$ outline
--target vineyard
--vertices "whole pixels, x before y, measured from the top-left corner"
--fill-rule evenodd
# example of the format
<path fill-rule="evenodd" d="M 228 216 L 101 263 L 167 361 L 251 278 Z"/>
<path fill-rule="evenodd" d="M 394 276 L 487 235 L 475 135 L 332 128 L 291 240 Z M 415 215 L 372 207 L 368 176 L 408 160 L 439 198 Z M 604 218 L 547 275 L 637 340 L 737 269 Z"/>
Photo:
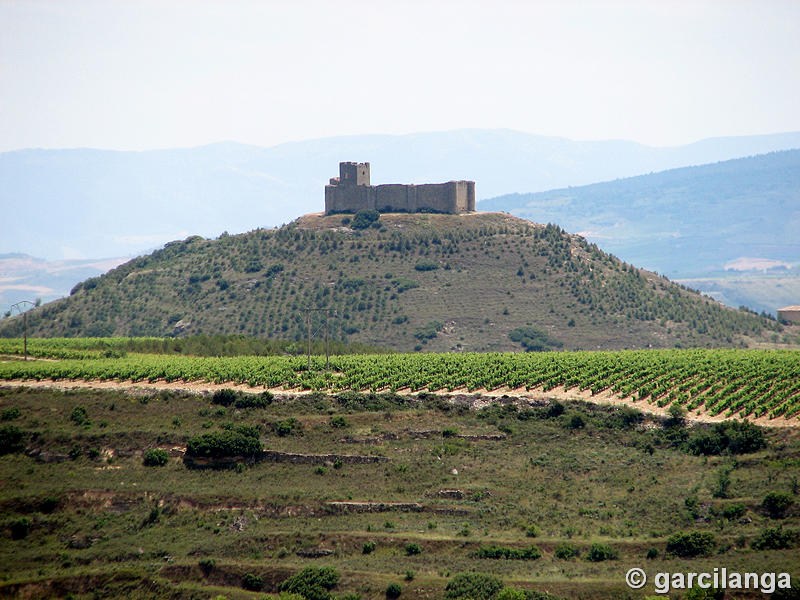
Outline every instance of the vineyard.
<path fill-rule="evenodd" d="M 269 356 L 206 357 L 119 353 L 120 342 L 109 338 L 101 339 L 50 340 L 38 339 L 28 341 L 31 355 L 59 360 L 0 361 L 0 380 L 75 379 L 129 381 L 199 381 L 242 384 L 256 387 L 313 390 L 468 392 L 502 390 L 549 391 L 561 386 L 566 391 L 589 391 L 593 396 L 605 392 L 633 401 L 643 400 L 661 407 L 675 404 L 712 415 L 796 419 L 800 414 L 800 351 L 734 350 L 668 350 L 595 352 L 403 354 L 379 355 L 343 355 L 330 357 L 330 368 L 325 370 L 325 357 L 312 356 L 310 371 L 305 356 Z M 22 340 L 0 340 L 0 354 L 22 354 Z"/>

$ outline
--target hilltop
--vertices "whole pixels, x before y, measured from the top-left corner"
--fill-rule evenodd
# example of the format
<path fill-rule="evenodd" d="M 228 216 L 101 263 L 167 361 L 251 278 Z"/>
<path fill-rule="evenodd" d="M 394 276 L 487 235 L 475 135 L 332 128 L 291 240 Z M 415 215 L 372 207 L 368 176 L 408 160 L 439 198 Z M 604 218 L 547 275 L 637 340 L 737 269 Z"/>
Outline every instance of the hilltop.
<path fill-rule="evenodd" d="M 526 348 L 575 349 L 611 349 L 656 347 L 747 346 L 759 341 L 791 342 L 776 322 L 748 312 L 732 310 L 650 272 L 635 268 L 553 225 L 539 225 L 504 213 L 477 213 L 462 215 L 416 214 L 386 214 L 366 229 L 353 229 L 352 215 L 307 215 L 281 228 L 206 239 L 195 235 L 77 285 L 69 298 L 50 303 L 29 314 L 29 331 L 35 336 L 147 336 L 231 333 L 302 341 L 307 334 L 306 308 L 330 308 L 335 314 L 329 322 L 331 338 L 402 350 L 451 351 L 500 351 Z M 0 335 L 21 335 L 20 319 L 0 323 Z M 324 335 L 322 312 L 312 312 L 311 329 L 316 340 Z"/>

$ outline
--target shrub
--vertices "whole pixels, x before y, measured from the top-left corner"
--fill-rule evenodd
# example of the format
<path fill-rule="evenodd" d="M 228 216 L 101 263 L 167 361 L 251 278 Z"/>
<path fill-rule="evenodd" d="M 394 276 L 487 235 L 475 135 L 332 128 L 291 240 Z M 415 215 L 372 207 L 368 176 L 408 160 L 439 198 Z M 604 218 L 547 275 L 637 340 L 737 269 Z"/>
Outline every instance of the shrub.
<path fill-rule="evenodd" d="M 413 555 L 417 555 L 421 553 L 421 549 L 418 543 L 413 542 L 405 545 L 404 549 L 407 555 L 409 556 Z"/>
<path fill-rule="evenodd" d="M 415 270 L 423 272 L 426 271 L 431 271 L 439 268 L 439 264 L 433 261 L 425 260 L 420 260 L 414 265 Z"/>
<path fill-rule="evenodd" d="M 537 537 L 538 533 L 538 528 L 534 525 L 532 524 L 527 527 L 526 526 L 525 533 L 526 537 L 533 538 Z"/>
<path fill-rule="evenodd" d="M 288 419 L 274 422 L 270 424 L 272 431 L 280 437 L 284 437 L 295 434 L 302 434 L 302 424 L 295 418 L 293 417 Z"/>
<path fill-rule="evenodd" d="M 223 406 L 229 406 L 235 402 L 238 399 L 239 395 L 236 391 L 228 388 L 215 391 L 212 397 L 212 403 Z"/>
<path fill-rule="evenodd" d="M 398 293 L 401 293 L 405 291 L 419 287 L 419 283 L 409 278 L 403 277 L 398 277 L 393 280 L 392 283 L 395 286 Z"/>
<path fill-rule="evenodd" d="M 31 525 L 31 521 L 27 516 L 13 521 L 9 525 L 12 539 L 17 540 L 25 538 L 30 533 Z"/>
<path fill-rule="evenodd" d="M 446 592 L 445 597 L 452 599 L 489 600 L 504 587 L 501 579 L 497 576 L 480 573 L 461 573 L 454 576 L 445 588 Z"/>
<path fill-rule="evenodd" d="M 83 406 L 77 406 L 73 408 L 70 414 L 70 420 L 76 425 L 82 425 L 88 423 L 88 416 L 86 408 Z"/>
<path fill-rule="evenodd" d="M 240 434 L 244 436 L 258 439 L 260 436 L 259 426 L 242 423 L 234 425 L 229 422 L 220 424 L 220 428 L 229 431 Z"/>
<path fill-rule="evenodd" d="M 375 549 L 377 544 L 373 541 L 368 541 L 363 544 L 362 549 L 362 554 L 368 554 L 372 553 Z"/>
<path fill-rule="evenodd" d="M 552 338 L 544 331 L 532 326 L 527 326 L 514 329 L 509 333 L 509 337 L 512 341 L 520 343 L 526 352 L 545 351 L 564 345 L 560 342 Z"/>
<path fill-rule="evenodd" d="M 616 549 L 604 544 L 594 543 L 591 547 L 587 556 L 587 560 L 594 562 L 599 562 L 607 560 L 615 560 L 619 557 Z"/>
<path fill-rule="evenodd" d="M 771 519 L 781 519 L 785 517 L 788 510 L 794 502 L 793 497 L 789 494 L 782 492 L 769 492 L 764 498 L 762 502 L 761 507 Z"/>
<path fill-rule="evenodd" d="M 21 416 L 21 410 L 17 407 L 11 407 L 3 410 L 0 419 L 3 421 L 7 421 L 16 419 Z"/>
<path fill-rule="evenodd" d="M 557 559 L 567 560 L 578 556 L 580 551 L 575 545 L 568 543 L 563 543 L 555 548 L 554 555 Z"/>
<path fill-rule="evenodd" d="M 525 591 L 517 588 L 509 587 L 505 587 L 495 596 L 493 600 L 527 600 L 528 597 Z"/>
<path fill-rule="evenodd" d="M 272 265 L 266 270 L 265 275 L 267 277 L 271 277 L 285 270 L 284 264 L 277 263 Z"/>
<path fill-rule="evenodd" d="M 783 530 L 782 526 L 774 528 L 767 528 L 763 530 L 756 539 L 752 542 L 751 547 L 756 550 L 791 549 L 800 541 L 800 532 L 793 530 Z"/>
<path fill-rule="evenodd" d="M 730 520 L 736 520 L 742 518 L 746 514 L 747 510 L 746 506 L 740 503 L 736 503 L 727 506 L 723 508 L 722 513 L 723 518 Z"/>
<path fill-rule="evenodd" d="M 273 394 L 268 391 L 265 391 L 258 395 L 248 394 L 243 394 L 235 400 L 234 405 L 236 409 L 244 409 L 255 408 L 262 409 L 267 407 L 272 404 L 274 398 Z"/>
<path fill-rule="evenodd" d="M 16 452 L 22 450 L 24 434 L 19 428 L 13 425 L 8 425 L 0 428 L 0 456 Z"/>
<path fill-rule="evenodd" d="M 521 549 L 498 546 L 481 546 L 477 552 L 477 558 L 502 559 L 527 560 L 535 560 L 541 557 L 541 553 L 536 546 Z"/>
<path fill-rule="evenodd" d="M 751 453 L 767 446 L 763 429 L 746 421 L 725 421 L 715 424 L 712 429 L 707 429 L 694 433 L 689 439 L 686 446 L 689 453 L 696 455 L 718 455 L 723 453 L 738 454 Z"/>
<path fill-rule="evenodd" d="M 39 504 L 39 510 L 44 513 L 50 513 L 54 511 L 58 507 L 60 503 L 58 499 L 53 497 L 45 497 Z"/>
<path fill-rule="evenodd" d="M 198 565 L 202 572 L 207 576 L 215 567 L 215 560 L 212 558 L 207 558 L 199 561 Z"/>
<path fill-rule="evenodd" d="M 646 554 L 646 558 L 649 559 L 654 559 L 658 558 L 659 554 L 660 554 L 658 549 L 654 547 L 650 547 L 652 548 L 649 548 Z"/>
<path fill-rule="evenodd" d="M 606 420 L 605 423 L 608 427 L 619 429 L 629 429 L 633 428 L 643 421 L 645 415 L 640 411 L 631 407 L 623 406 L 614 411 Z"/>
<path fill-rule="evenodd" d="M 278 591 L 284 591 L 299 594 L 308 600 L 329 600 L 331 597 L 330 590 L 337 584 L 339 577 L 338 572 L 332 567 L 306 567 L 300 572 L 281 583 Z"/>
<path fill-rule="evenodd" d="M 339 429 L 349 427 L 349 422 L 341 415 L 337 415 L 330 418 L 330 423 L 331 427 Z"/>
<path fill-rule="evenodd" d="M 396 583 L 391 583 L 386 589 L 385 594 L 387 599 L 392 600 L 399 598 L 402 592 L 402 589 L 400 585 Z"/>
<path fill-rule="evenodd" d="M 438 321 L 432 321 L 420 328 L 414 333 L 414 337 L 421 341 L 432 339 L 436 337 L 439 331 L 443 330 L 444 324 Z"/>
<path fill-rule="evenodd" d="M 264 585 L 264 581 L 262 577 L 251 573 L 248 573 L 244 575 L 242 582 L 242 587 L 247 590 L 254 591 L 260 591 Z"/>
<path fill-rule="evenodd" d="M 556 400 L 551 402 L 547 409 L 546 414 L 547 418 L 554 418 L 560 416 L 564 411 L 564 405 Z"/>
<path fill-rule="evenodd" d="M 378 222 L 381 214 L 376 210 L 372 210 L 367 209 L 363 210 L 356 212 L 350 225 L 352 229 L 365 229 L 369 227 L 374 223 Z"/>
<path fill-rule="evenodd" d="M 153 449 L 149 449 L 144 453 L 143 462 L 144 466 L 163 466 L 167 464 L 169 457 L 168 452 L 164 449 L 157 448 Z"/>
<path fill-rule="evenodd" d="M 666 552 L 684 558 L 691 558 L 699 556 L 709 556 L 715 547 L 715 539 L 713 534 L 706 532 L 693 532 L 689 533 L 676 533 L 668 538 Z"/>
<path fill-rule="evenodd" d="M 203 457 L 210 458 L 239 456 L 246 457 L 255 457 L 263 451 L 259 440 L 233 431 L 223 431 L 199 436 L 188 440 L 186 455 L 190 457 Z"/>
<path fill-rule="evenodd" d="M 579 429 L 585 427 L 585 422 L 581 414 L 575 413 L 570 416 L 567 426 L 571 429 Z"/>

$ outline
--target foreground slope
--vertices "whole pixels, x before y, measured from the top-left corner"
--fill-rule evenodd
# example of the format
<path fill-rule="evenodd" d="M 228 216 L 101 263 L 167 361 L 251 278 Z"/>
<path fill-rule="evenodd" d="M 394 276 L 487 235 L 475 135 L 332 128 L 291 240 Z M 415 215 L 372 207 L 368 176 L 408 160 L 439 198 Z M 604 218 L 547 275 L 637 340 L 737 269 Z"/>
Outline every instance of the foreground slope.
<path fill-rule="evenodd" d="M 524 327 L 543 330 L 542 347 L 572 349 L 603 349 L 751 345 L 755 340 L 789 341 L 777 323 L 750 313 L 732 310 L 646 271 L 636 269 L 555 226 L 542 226 L 502 213 L 479 213 L 466 215 L 384 214 L 373 228 L 352 230 L 349 216 L 308 215 L 278 230 L 263 230 L 211 240 L 193 237 L 132 261 L 104 275 L 77 285 L 70 297 L 47 305 L 29 314 L 29 329 L 36 336 L 104 336 L 234 333 L 301 340 L 308 334 L 307 308 L 331 308 L 330 336 L 400 349 L 496 351 L 521 349 L 509 334 Z M 321 311 L 311 313 L 311 331 L 316 340 L 325 335 Z M 22 334 L 19 318 L 6 322 L 0 332 L 8 337 Z M 521 339 L 531 341 L 531 329 Z"/>
<path fill-rule="evenodd" d="M 125 598 L 154 600 L 261 599 L 306 567 L 330 567 L 339 574 L 333 597 L 382 600 L 390 583 L 402 585 L 402 598 L 455 598 L 444 590 L 462 572 L 492 573 L 507 585 L 540 593 L 535 600 L 630 598 L 653 596 L 655 572 L 711 572 L 722 565 L 730 572 L 789 573 L 797 587 L 800 514 L 796 507 L 800 449 L 799 431 L 731 427 L 724 431 L 740 434 L 736 456 L 720 455 L 718 429 L 647 418 L 631 410 L 577 404 L 496 404 L 479 411 L 429 394 L 414 396 L 343 394 L 276 398 L 262 407 L 222 406 L 225 397 L 114 391 L 61 392 L 0 388 L 3 427 L 20 431 L 17 442 L 0 454 L 0 546 L 3 555 L 0 598 Z M 235 433 L 256 440 L 266 451 L 261 459 L 229 469 L 202 470 L 180 460 L 201 434 L 223 436 Z M 632 567 L 645 568 L 651 579 L 640 593 L 626 588 L 623 575 Z M 764 598 L 753 589 L 728 592 L 727 598 Z M 306 598 L 330 598 L 323 590 Z M 685 597 L 679 588 L 670 597 Z"/>

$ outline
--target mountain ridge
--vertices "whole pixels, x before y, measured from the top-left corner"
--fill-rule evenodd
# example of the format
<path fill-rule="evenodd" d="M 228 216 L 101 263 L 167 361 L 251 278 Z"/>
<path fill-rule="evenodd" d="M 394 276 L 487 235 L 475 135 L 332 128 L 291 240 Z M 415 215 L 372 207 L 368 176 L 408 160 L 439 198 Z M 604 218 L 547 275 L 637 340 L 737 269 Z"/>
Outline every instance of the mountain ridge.
<path fill-rule="evenodd" d="M 539 190 L 589 183 L 691 163 L 708 162 L 733 155 L 756 153 L 800 145 L 800 133 L 702 140 L 686 146 L 653 149 L 634 142 L 580 142 L 513 131 L 473 129 L 411 134 L 337 137 L 286 143 L 268 148 L 225 142 L 191 148 L 145 151 L 69 150 L 19 150 L 0 154 L 0 202 L 13 208 L 4 224 L 0 252 L 13 251 L 48 257 L 117 256 L 132 254 L 195 233 L 209 237 L 222 231 L 243 232 L 258 226 L 277 226 L 322 207 L 322 189 L 342 159 L 371 161 L 374 183 L 424 183 L 461 179 L 476 180 L 479 199 L 506 193 Z"/>
<path fill-rule="evenodd" d="M 518 216 L 540 220 L 554 220 L 567 229 L 579 232 L 625 260 L 673 276 L 698 277 L 726 269 L 728 265 L 744 258 L 765 260 L 780 264 L 800 266 L 800 244 L 795 233 L 800 229 L 800 150 L 786 150 L 756 156 L 674 169 L 610 181 L 534 193 L 507 195 L 481 201 L 478 205 L 483 210 L 506 210 Z"/>

